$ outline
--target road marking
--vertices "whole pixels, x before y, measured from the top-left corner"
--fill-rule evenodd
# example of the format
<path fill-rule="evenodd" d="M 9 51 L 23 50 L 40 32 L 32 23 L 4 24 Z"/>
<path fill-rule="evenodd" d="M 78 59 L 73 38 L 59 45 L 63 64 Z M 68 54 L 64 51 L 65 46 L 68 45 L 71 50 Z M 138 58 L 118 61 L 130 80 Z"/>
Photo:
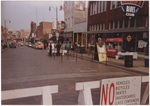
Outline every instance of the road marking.
<path fill-rule="evenodd" d="M 29 82 L 33 81 L 48 80 L 57 79 L 72 78 L 86 77 L 90 77 L 99 76 L 100 78 L 106 76 L 113 76 L 111 77 L 115 76 L 130 75 L 130 74 L 123 72 L 108 72 L 104 73 L 76 73 L 62 74 L 47 75 L 36 76 L 34 77 L 35 76 L 26 77 L 16 78 L 6 79 L 2 80 L 2 84 L 7 84 L 16 83 Z"/>

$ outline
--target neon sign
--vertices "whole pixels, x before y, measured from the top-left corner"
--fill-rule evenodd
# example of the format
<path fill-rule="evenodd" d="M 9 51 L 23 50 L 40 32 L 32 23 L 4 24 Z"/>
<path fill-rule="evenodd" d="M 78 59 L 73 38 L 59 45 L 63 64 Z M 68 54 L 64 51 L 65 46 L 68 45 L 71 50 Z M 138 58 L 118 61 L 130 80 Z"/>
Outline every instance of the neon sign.
<path fill-rule="evenodd" d="M 125 16 L 130 17 L 134 17 L 136 13 L 137 13 L 139 9 L 143 7 L 144 3 L 144 1 L 121 1 L 121 8 L 125 15 Z"/>

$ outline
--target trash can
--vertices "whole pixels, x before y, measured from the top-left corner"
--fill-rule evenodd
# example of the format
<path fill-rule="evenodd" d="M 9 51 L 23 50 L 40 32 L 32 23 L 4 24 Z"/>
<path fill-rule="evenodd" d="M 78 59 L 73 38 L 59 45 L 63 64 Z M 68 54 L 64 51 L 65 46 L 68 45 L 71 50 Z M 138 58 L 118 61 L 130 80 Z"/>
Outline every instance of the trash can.
<path fill-rule="evenodd" d="M 145 56 L 144 59 L 145 57 L 145 67 L 149 67 L 149 56 Z"/>
<path fill-rule="evenodd" d="M 133 55 L 125 55 L 124 62 L 125 62 L 124 65 L 126 67 L 133 67 Z"/>

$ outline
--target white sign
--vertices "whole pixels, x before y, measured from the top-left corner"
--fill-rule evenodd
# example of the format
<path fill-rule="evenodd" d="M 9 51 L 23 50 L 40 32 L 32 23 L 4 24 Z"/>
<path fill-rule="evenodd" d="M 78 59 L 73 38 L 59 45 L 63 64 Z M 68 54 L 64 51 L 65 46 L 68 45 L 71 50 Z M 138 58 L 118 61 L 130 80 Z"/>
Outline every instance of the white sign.
<path fill-rule="evenodd" d="M 130 16 L 134 17 L 136 15 L 133 13 L 126 13 L 126 16 Z"/>
<path fill-rule="evenodd" d="M 100 99 L 100 105 L 140 105 L 140 101 L 141 85 L 141 76 L 138 76 L 134 77 L 130 77 L 118 78 L 106 79 L 102 80 L 101 84 Z"/>
<path fill-rule="evenodd" d="M 135 6 L 126 6 L 126 12 L 135 13 L 136 12 L 135 9 L 136 11 Z"/>

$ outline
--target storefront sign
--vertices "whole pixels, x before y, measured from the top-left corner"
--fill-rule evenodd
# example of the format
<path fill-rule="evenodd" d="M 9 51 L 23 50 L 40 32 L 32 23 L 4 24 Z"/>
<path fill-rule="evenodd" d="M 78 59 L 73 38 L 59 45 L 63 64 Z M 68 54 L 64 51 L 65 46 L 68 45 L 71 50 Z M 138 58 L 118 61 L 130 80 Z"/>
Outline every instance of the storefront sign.
<path fill-rule="evenodd" d="M 141 85 L 141 76 L 138 76 L 134 77 L 130 77 L 118 78 L 106 79 L 102 80 L 101 84 L 100 99 L 100 105 L 140 105 L 140 101 Z"/>
<path fill-rule="evenodd" d="M 121 1 L 121 8 L 123 11 L 125 15 L 125 16 L 130 17 L 134 17 L 136 13 L 137 13 L 139 9 L 143 7 L 144 3 L 144 1 Z"/>

